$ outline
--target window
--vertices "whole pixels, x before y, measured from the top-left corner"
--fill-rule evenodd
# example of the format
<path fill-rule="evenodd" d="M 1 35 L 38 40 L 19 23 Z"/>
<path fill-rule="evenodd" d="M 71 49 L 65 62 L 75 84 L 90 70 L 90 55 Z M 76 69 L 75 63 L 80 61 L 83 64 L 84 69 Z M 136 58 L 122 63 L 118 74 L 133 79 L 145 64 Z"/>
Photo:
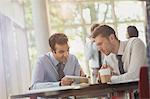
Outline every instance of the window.
<path fill-rule="evenodd" d="M 128 25 L 135 25 L 139 31 L 139 36 L 143 41 L 145 43 L 145 15 L 145 2 L 141 1 L 131 1 L 105 0 L 106 1 L 98 0 L 71 0 L 73 1 L 67 0 L 49 0 L 49 21 L 51 29 L 50 33 L 61 32 L 66 33 L 70 40 L 70 48 L 71 53 L 75 54 L 79 59 L 80 63 L 84 68 L 85 66 L 84 47 L 85 44 L 88 36 L 90 32 L 90 28 L 91 24 L 96 22 L 97 23 L 108 24 L 114 28 L 116 30 L 118 38 L 121 40 L 126 40 L 126 29 Z"/>

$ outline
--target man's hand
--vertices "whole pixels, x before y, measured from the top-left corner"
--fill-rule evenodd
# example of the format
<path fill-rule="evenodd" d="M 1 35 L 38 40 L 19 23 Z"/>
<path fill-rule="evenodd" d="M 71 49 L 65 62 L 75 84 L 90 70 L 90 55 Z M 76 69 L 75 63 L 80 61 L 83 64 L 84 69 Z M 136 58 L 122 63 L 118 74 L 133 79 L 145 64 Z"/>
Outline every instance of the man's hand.
<path fill-rule="evenodd" d="M 86 77 L 86 75 L 81 67 L 80 72 L 80 76 L 85 77 Z"/>
<path fill-rule="evenodd" d="M 102 65 L 101 69 L 110 68 L 111 72 L 112 75 L 110 76 L 115 75 L 119 75 L 115 72 L 114 71 L 114 70 L 111 66 L 107 65 Z"/>
<path fill-rule="evenodd" d="M 102 65 L 101 69 L 102 69 L 110 68 L 111 71 L 113 71 L 113 68 L 111 66 L 107 65 Z"/>
<path fill-rule="evenodd" d="M 65 77 L 63 77 L 60 82 L 60 85 L 63 86 L 71 85 L 73 83 L 73 79 Z"/>

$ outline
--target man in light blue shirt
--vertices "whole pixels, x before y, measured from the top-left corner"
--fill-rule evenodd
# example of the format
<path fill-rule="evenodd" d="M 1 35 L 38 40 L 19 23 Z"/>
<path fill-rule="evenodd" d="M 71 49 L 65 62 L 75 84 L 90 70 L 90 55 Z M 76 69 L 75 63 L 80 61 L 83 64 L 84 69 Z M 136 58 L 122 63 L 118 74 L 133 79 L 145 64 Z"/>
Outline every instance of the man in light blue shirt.
<path fill-rule="evenodd" d="M 65 77 L 63 76 L 68 75 L 78 76 L 83 75 L 83 71 L 81 74 L 81 70 L 82 71 L 79 63 L 76 57 L 75 56 L 70 54 L 69 51 L 68 39 L 66 35 L 62 33 L 55 33 L 57 34 L 53 34 L 49 39 L 49 43 L 51 50 L 51 52 L 49 52 L 44 55 L 40 57 L 39 58 L 35 67 L 32 77 L 32 89 L 37 89 L 53 87 L 58 86 L 71 85 L 73 82 L 73 80 Z M 60 72 L 59 68 L 61 66 L 65 66 L 60 68 L 64 69 L 61 71 Z M 62 76 L 61 78 L 59 77 Z M 62 65 L 59 65 L 60 64 Z"/>
<path fill-rule="evenodd" d="M 92 70 L 92 83 L 97 83 L 98 72 L 101 67 L 103 61 L 104 55 L 101 55 L 103 54 L 99 51 L 98 50 L 98 49 L 95 43 L 94 38 L 92 38 L 92 32 L 101 24 L 94 23 L 96 24 L 92 24 L 91 29 L 91 35 L 89 37 L 89 41 L 87 41 L 86 46 L 86 50 L 85 54 L 87 59 L 88 59 L 90 64 L 89 64 Z"/>

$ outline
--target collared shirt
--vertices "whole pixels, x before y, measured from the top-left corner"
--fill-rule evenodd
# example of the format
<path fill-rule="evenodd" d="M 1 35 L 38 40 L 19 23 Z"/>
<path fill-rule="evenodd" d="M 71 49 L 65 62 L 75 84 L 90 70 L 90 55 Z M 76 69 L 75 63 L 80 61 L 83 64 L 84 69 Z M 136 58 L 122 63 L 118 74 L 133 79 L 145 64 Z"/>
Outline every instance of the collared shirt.
<path fill-rule="evenodd" d="M 131 38 L 127 41 L 122 42 L 121 40 L 118 52 L 119 55 L 122 55 L 123 66 L 125 72 L 127 72 L 121 75 L 119 71 L 118 64 L 118 60 L 116 59 L 116 55 L 111 53 L 110 55 L 106 56 L 105 60 L 106 60 L 108 65 L 109 65 L 113 68 L 115 73 L 119 75 L 115 75 L 111 77 L 111 82 L 117 82 L 131 80 L 135 80 L 139 79 L 139 73 L 140 69 L 142 66 L 146 66 L 147 64 L 146 52 L 146 48 L 143 42 L 138 38 Z"/>
<path fill-rule="evenodd" d="M 49 52 L 38 59 L 37 63 L 33 72 L 32 79 L 32 89 L 48 88 L 50 87 L 59 86 L 60 81 L 59 83 L 58 78 L 58 77 L 57 64 L 59 63 L 55 58 L 51 52 Z M 79 76 L 80 74 L 80 65 L 77 59 L 74 55 L 69 54 L 67 61 L 64 68 L 64 74 L 67 75 L 72 75 Z"/>
<path fill-rule="evenodd" d="M 117 55 L 123 55 L 125 48 L 127 44 L 127 41 L 120 41 L 119 49 Z"/>
<path fill-rule="evenodd" d="M 90 67 L 94 69 L 95 68 L 99 68 L 100 67 L 99 64 L 99 53 L 96 45 L 95 42 L 92 42 L 90 41 L 86 43 L 86 48 L 85 55 L 87 59 L 88 60 L 89 60 Z M 104 57 L 102 53 L 101 54 L 101 62 L 103 62 Z"/>

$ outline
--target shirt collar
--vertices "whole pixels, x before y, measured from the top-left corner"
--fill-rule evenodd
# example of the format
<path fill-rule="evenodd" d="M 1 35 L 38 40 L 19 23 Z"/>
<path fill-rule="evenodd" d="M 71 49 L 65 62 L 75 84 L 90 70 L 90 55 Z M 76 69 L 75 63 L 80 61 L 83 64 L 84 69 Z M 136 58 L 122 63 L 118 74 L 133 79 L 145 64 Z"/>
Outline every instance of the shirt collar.
<path fill-rule="evenodd" d="M 127 44 L 127 41 L 120 41 L 119 49 L 117 55 L 123 55 L 125 48 Z"/>
<path fill-rule="evenodd" d="M 52 62 L 54 65 L 55 66 L 56 66 L 60 63 L 59 62 L 54 56 L 52 52 L 49 52 L 49 57 L 51 58 Z"/>

